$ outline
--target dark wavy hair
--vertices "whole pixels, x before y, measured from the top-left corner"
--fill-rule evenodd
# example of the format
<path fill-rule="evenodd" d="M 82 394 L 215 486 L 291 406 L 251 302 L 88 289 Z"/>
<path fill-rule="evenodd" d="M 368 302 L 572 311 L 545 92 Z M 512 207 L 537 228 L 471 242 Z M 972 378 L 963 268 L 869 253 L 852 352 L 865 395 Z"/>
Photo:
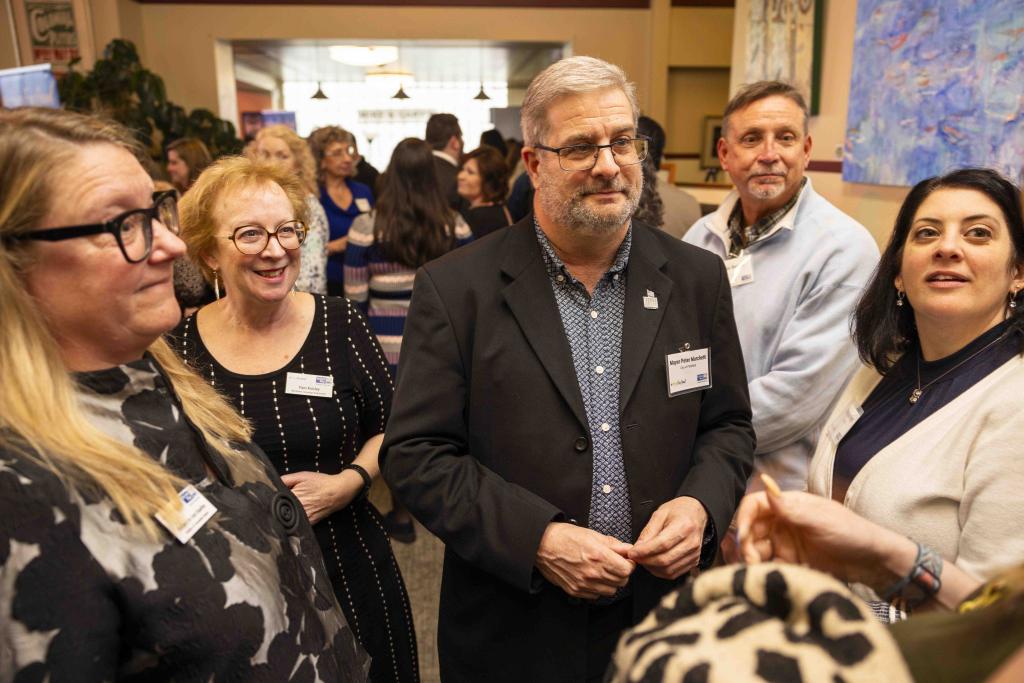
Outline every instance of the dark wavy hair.
<path fill-rule="evenodd" d="M 1011 264 L 1019 263 L 1024 256 L 1024 225 L 1020 189 L 993 169 L 967 168 L 921 181 L 910 190 L 899 211 L 890 240 L 881 256 L 879 264 L 856 308 L 852 323 L 853 336 L 861 359 L 882 374 L 891 369 L 899 355 L 918 340 L 912 307 L 907 300 L 902 307 L 896 306 L 897 292 L 894 282 L 900 272 L 904 247 L 916 213 L 927 197 L 940 189 L 966 189 L 978 191 L 993 201 L 1002 211 L 1012 243 Z M 1024 305 L 1009 310 L 1019 331 L 1024 327 Z"/>
<path fill-rule="evenodd" d="M 508 192 L 508 168 L 504 158 L 496 149 L 490 146 L 484 145 L 463 156 L 462 167 L 471 160 L 476 160 L 478 170 L 481 181 L 481 191 L 485 202 L 500 202 L 504 200 Z"/>
<path fill-rule="evenodd" d="M 401 141 L 395 148 L 388 166 L 378 183 L 379 197 L 375 208 L 374 239 L 384 258 L 412 268 L 417 268 L 455 248 L 456 244 L 455 228 L 456 216 L 447 203 L 436 174 L 431 146 L 418 138 L 408 138 Z"/>

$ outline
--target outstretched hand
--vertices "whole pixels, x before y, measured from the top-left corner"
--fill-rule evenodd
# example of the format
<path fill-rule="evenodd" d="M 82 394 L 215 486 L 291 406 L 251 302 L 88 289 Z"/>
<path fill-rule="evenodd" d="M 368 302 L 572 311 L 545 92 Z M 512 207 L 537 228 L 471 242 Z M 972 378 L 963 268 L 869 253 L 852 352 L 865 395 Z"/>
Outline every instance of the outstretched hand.
<path fill-rule="evenodd" d="M 740 553 L 744 562 L 753 563 L 775 560 L 806 565 L 828 573 L 843 581 L 874 585 L 887 583 L 888 577 L 882 566 L 892 548 L 914 548 L 913 544 L 897 534 L 865 519 L 835 501 L 804 492 L 782 491 L 769 476 L 761 475 L 767 490 L 745 496 L 741 502 L 735 520 L 738 532 Z"/>

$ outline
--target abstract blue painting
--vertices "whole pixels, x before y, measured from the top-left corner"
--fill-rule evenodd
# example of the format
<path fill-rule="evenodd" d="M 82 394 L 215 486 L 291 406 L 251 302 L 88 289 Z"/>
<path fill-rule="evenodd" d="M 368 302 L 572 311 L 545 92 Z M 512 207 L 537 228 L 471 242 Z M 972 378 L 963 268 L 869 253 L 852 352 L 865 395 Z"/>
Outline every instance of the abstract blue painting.
<path fill-rule="evenodd" d="M 994 167 L 1019 183 L 1024 165 L 1024 2 L 1020 0 L 859 0 L 842 175 L 845 181 L 887 185 L 905 185 L 964 166 Z"/>

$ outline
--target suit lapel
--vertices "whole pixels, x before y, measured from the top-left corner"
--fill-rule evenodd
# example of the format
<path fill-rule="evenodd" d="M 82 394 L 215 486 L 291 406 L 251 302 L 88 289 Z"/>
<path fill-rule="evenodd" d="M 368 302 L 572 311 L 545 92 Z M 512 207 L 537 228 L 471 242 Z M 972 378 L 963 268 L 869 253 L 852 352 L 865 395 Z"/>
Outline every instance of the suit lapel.
<path fill-rule="evenodd" d="M 510 281 L 501 292 L 528 342 L 554 384 L 583 427 L 588 425 L 584 406 L 573 364 L 571 352 L 551 286 L 536 239 L 531 215 L 508 229 L 509 250 L 500 267 Z"/>
<path fill-rule="evenodd" d="M 620 412 L 626 408 L 645 365 L 665 313 L 671 301 L 673 281 L 660 271 L 667 259 L 654 237 L 646 226 L 634 223 L 633 238 L 627 271 L 627 285 L 623 329 L 622 356 L 620 383 Z M 645 308 L 644 297 L 649 289 L 657 298 L 657 309 Z"/>

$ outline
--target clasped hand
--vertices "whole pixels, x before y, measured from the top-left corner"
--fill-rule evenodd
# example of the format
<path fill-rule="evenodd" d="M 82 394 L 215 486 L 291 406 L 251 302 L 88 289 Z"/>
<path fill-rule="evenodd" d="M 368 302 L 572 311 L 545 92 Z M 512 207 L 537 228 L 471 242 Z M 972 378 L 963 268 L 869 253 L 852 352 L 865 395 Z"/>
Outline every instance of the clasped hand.
<path fill-rule="evenodd" d="M 675 579 L 696 566 L 699 558 L 707 515 L 701 503 L 693 498 L 681 497 L 667 502 L 657 509 L 633 545 L 592 530 L 565 523 L 550 523 L 546 529 L 539 546 L 536 565 L 543 576 L 571 596 L 586 599 L 610 596 L 626 584 L 637 565 L 643 566 L 654 575 L 666 579 Z"/>
<path fill-rule="evenodd" d="M 281 475 L 282 481 L 293 492 L 303 507 L 312 526 L 331 514 L 348 506 L 362 489 L 363 482 L 358 474 L 346 470 L 334 475 L 305 471 Z"/>

